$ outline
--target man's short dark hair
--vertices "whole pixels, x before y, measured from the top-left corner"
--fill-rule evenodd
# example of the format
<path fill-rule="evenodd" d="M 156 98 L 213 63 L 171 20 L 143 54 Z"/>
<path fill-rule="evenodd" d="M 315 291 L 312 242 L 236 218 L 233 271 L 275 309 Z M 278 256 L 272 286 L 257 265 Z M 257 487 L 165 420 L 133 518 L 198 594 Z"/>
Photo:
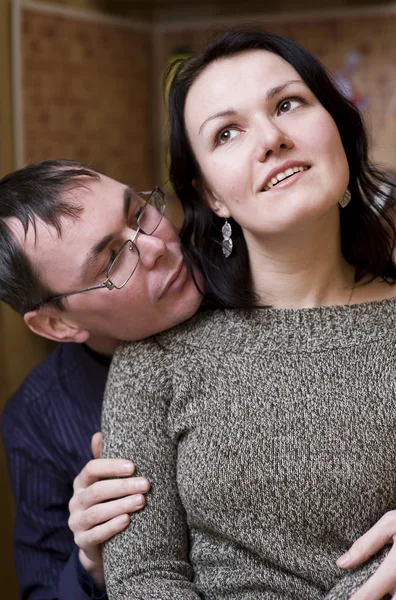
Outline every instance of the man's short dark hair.
<path fill-rule="evenodd" d="M 16 218 L 21 222 L 26 236 L 29 227 L 33 227 L 35 235 L 38 220 L 54 228 L 60 238 L 62 234 L 61 222 L 63 218 L 77 219 L 83 208 L 77 201 L 65 198 L 65 193 L 87 185 L 87 178 L 99 179 L 98 172 L 78 162 L 66 160 L 45 160 L 36 162 L 9 174 L 0 180 L 0 299 L 22 315 L 46 302 L 47 299 L 56 294 L 58 290 L 51 290 L 30 260 L 17 240 L 9 224 L 10 218 Z M 62 310 L 63 306 L 61 301 L 53 301 L 57 308 Z"/>

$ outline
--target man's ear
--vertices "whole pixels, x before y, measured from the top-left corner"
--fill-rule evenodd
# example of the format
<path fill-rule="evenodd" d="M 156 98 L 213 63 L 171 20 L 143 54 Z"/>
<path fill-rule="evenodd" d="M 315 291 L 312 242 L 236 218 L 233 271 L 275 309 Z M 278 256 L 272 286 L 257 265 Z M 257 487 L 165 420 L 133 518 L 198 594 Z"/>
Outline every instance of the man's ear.
<path fill-rule="evenodd" d="M 220 217 L 225 218 L 230 218 L 230 213 L 227 207 L 222 200 L 207 184 L 200 181 L 195 178 L 192 183 L 198 194 L 204 197 L 208 205 L 215 214 Z"/>
<path fill-rule="evenodd" d="M 38 335 L 57 342 L 68 342 L 83 343 L 87 341 L 90 336 L 89 331 L 84 329 L 80 326 L 65 316 L 60 312 L 54 313 L 50 310 L 43 308 L 24 313 L 24 320 L 27 325 L 32 331 Z"/>

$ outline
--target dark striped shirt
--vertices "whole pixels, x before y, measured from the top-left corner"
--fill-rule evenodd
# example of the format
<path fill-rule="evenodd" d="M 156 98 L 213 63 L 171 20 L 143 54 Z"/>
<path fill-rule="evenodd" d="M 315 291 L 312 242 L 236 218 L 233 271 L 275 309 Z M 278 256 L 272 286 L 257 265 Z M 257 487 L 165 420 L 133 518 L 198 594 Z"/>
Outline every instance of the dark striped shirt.
<path fill-rule="evenodd" d="M 22 600 L 84 600 L 95 597 L 89 578 L 85 577 L 78 560 L 78 550 L 74 543 L 72 534 L 68 527 L 68 504 L 73 492 L 73 480 L 92 457 L 90 445 L 92 436 L 100 427 L 103 392 L 109 366 L 109 360 L 94 353 L 84 346 L 76 344 L 62 344 L 28 376 L 21 387 L 8 402 L 2 415 L 1 428 L 8 464 L 10 478 L 16 505 L 16 518 L 14 532 L 14 555 Z"/>

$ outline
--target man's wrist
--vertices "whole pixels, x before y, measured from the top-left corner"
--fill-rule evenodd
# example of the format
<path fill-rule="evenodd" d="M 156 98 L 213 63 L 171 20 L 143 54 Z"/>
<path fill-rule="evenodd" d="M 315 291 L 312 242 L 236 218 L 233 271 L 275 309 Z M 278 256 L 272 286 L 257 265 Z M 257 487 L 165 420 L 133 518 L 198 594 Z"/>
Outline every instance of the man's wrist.
<path fill-rule="evenodd" d="M 83 550 L 79 549 L 78 556 L 78 560 L 82 569 L 89 577 L 92 581 L 95 591 L 100 594 L 105 591 L 105 581 L 104 576 L 103 565 L 95 563 L 86 556 Z"/>

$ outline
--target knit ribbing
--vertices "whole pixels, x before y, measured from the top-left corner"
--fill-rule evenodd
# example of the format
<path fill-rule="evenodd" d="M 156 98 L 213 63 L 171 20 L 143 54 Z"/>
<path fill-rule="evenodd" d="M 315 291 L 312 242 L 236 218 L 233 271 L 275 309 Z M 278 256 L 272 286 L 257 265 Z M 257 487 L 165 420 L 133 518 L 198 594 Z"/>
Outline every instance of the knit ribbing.
<path fill-rule="evenodd" d="M 104 455 L 131 458 L 153 485 L 146 509 L 132 518 L 132 525 L 108 544 L 104 553 L 109 600 L 147 599 L 266 600 L 276 599 L 310 600 L 347 598 L 356 581 L 335 566 L 335 559 L 386 512 L 396 506 L 395 382 L 396 325 L 396 300 L 357 305 L 294 310 L 215 311 L 202 314 L 171 331 L 136 344 L 123 345 L 116 353 L 108 384 L 103 419 Z M 360 570 L 360 581 L 369 575 L 368 568 Z"/>

